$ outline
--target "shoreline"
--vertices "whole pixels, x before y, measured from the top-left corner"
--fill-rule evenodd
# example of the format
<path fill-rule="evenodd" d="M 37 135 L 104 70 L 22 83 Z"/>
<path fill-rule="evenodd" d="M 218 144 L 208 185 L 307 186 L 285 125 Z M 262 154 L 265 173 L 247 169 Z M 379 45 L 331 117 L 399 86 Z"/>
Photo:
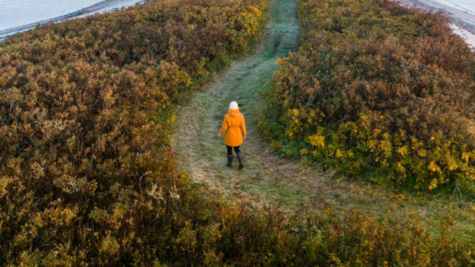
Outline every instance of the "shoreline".
<path fill-rule="evenodd" d="M 473 13 L 467 10 L 433 0 L 392 0 L 410 8 L 418 8 L 432 12 L 440 12 L 449 17 L 452 21 L 450 25 L 449 25 L 453 33 L 463 38 L 469 47 L 475 52 L 475 12 Z M 3 30 L 0 30 L 0 43 L 12 35 L 33 29 L 37 26 L 46 24 L 50 22 L 59 22 L 71 19 L 80 18 L 102 12 L 109 12 L 133 6 L 137 4 L 142 4 L 152 0 L 104 0 L 95 4 L 67 14 L 36 22 Z"/>
<path fill-rule="evenodd" d="M 433 0 L 390 0 L 393 1 L 398 2 L 407 7 L 412 8 L 419 8 L 427 11 L 434 12 L 441 12 L 452 20 L 451 24 L 449 25 L 453 32 L 463 38 L 469 47 L 475 52 L 475 12 L 472 13 L 462 8 L 458 8 L 454 5 L 449 5 Z"/>
<path fill-rule="evenodd" d="M 50 22 L 61 22 L 70 19 L 80 18 L 102 12 L 108 12 L 118 10 L 125 7 L 125 8 L 139 4 L 143 4 L 152 0 L 105 0 L 95 4 L 67 14 L 36 22 L 3 30 L 0 30 L 0 42 L 5 40 L 9 37 L 18 33 L 26 31 L 33 29 L 37 26 L 46 24 Z"/>

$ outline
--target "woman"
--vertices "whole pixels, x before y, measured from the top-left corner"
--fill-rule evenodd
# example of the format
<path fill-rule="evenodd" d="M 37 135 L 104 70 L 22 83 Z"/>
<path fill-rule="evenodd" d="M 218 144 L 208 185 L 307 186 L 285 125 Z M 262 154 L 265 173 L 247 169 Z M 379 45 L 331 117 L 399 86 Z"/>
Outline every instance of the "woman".
<path fill-rule="evenodd" d="M 239 112 L 238 103 L 234 101 L 230 103 L 228 114 L 226 114 L 223 123 L 220 133 L 217 135 L 220 137 L 226 132 L 224 143 L 227 147 L 227 154 L 228 162 L 227 166 L 232 168 L 233 156 L 232 151 L 234 147 L 239 163 L 239 169 L 244 169 L 243 160 L 243 155 L 240 149 L 244 139 L 246 139 L 246 129 L 244 116 Z"/>

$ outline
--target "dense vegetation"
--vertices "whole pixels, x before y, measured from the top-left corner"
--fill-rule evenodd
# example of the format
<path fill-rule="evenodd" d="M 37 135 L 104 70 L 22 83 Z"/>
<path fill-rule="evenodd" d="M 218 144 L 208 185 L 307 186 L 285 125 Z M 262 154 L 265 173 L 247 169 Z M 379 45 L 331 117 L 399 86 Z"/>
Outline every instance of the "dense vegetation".
<path fill-rule="evenodd" d="M 193 187 L 186 176 L 176 170 L 174 153 L 168 144 L 174 118 L 169 108 L 176 104 L 177 96 L 198 88 L 234 56 L 247 50 L 257 38 L 264 23 L 267 0 L 190 0 L 164 1 L 158 0 L 133 9 L 45 26 L 11 38 L 0 45 L 0 187 L 0 264 L 28 266 L 152 266 L 229 265 L 306 266 L 310 265 L 411 266 L 468 266 L 475 261 L 473 248 L 459 243 L 454 239 L 452 218 L 448 216 L 441 222 L 440 235 L 432 238 L 415 219 L 400 223 L 392 219 L 380 220 L 358 212 L 339 217 L 326 210 L 317 214 L 302 212 L 290 217 L 272 209 L 253 207 L 236 199 L 226 200 L 221 196 Z"/>
<path fill-rule="evenodd" d="M 169 238 L 178 235 L 182 218 L 173 207 L 178 204 L 189 205 L 179 190 L 188 187 L 188 179 L 175 172 L 173 151 L 167 146 L 173 119 L 167 110 L 178 94 L 198 88 L 217 70 L 229 61 L 229 57 L 248 49 L 258 36 L 265 21 L 266 0 L 227 1 L 207 0 L 185 0 L 181 1 L 156 1 L 134 9 L 49 25 L 11 38 L 0 46 L 0 263 L 35 262 L 40 259 L 46 264 L 87 260 L 101 264 L 115 263 L 119 258 L 124 263 L 141 262 L 146 263 L 169 252 L 162 245 L 169 241 L 169 250 L 186 249 L 176 240 L 177 248 Z"/>
<path fill-rule="evenodd" d="M 321 163 L 324 168 L 333 167 L 350 176 L 366 177 L 368 180 L 422 190 L 432 190 L 443 185 L 452 185 L 456 182 L 470 186 L 475 179 L 475 86 L 474 55 L 461 38 L 451 33 L 448 23 L 448 19 L 439 14 L 431 14 L 415 9 L 408 9 L 395 2 L 386 0 L 300 0 L 299 13 L 302 27 L 301 46 L 299 51 L 280 61 L 281 69 L 276 73 L 270 106 L 261 124 L 264 135 L 272 141 L 273 146 L 289 156 L 299 155 Z"/>

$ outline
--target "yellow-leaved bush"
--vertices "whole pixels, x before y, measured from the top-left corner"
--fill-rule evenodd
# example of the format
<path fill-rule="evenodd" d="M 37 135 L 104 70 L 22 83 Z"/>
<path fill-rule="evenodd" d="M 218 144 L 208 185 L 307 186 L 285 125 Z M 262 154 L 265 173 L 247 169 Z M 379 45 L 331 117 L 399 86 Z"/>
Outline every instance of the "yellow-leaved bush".
<path fill-rule="evenodd" d="M 431 14 L 415 9 L 409 9 L 392 1 L 380 0 L 299 0 L 299 12 L 302 28 L 301 45 L 298 51 L 280 61 L 281 69 L 276 72 L 272 87 L 269 108 L 261 120 L 261 129 L 265 136 L 271 140 L 274 147 L 281 149 L 287 155 L 303 155 L 321 163 L 324 168 L 333 167 L 347 175 L 362 177 L 384 184 L 394 184 L 420 190 L 432 190 L 443 185 L 450 185 L 459 180 L 473 184 L 475 180 L 475 133 L 474 128 L 475 86 L 474 55 L 461 38 L 453 34 L 448 25 L 448 19 L 439 14 Z"/>

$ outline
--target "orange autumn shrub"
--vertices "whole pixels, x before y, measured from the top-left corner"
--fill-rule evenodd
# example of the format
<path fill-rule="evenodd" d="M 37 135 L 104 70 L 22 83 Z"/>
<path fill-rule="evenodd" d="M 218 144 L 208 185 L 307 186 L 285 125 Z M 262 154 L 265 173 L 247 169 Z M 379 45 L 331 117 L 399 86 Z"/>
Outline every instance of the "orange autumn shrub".
<path fill-rule="evenodd" d="M 441 15 L 406 8 L 392 1 L 382 0 L 300 0 L 298 8 L 302 26 L 301 46 L 299 51 L 280 61 L 281 68 L 276 74 L 273 82 L 272 103 L 261 122 L 261 130 L 272 142 L 273 146 L 290 156 L 304 156 L 319 162 L 326 168 L 333 167 L 347 175 L 362 177 L 383 184 L 390 184 L 422 190 L 431 190 L 460 181 L 472 183 L 475 179 L 475 139 L 474 108 L 475 104 L 474 55 L 461 38 L 451 33 L 447 19 Z"/>
<path fill-rule="evenodd" d="M 23 262 L 45 261 L 44 265 L 50 265 L 50 261 L 76 259 L 106 265 L 116 263 L 151 262 L 155 248 L 148 239 L 149 227 L 156 225 L 163 214 L 169 212 L 168 205 L 180 198 L 180 191 L 189 186 L 189 180 L 176 171 L 174 155 L 168 144 L 172 123 L 169 108 L 175 104 L 178 95 L 198 88 L 233 57 L 249 49 L 258 37 L 266 19 L 267 2 L 263 0 L 222 1 L 214 0 L 182 0 L 178 1 L 154 1 L 131 9 L 43 26 L 7 39 L 0 48 L 0 262 L 14 265 Z"/>

